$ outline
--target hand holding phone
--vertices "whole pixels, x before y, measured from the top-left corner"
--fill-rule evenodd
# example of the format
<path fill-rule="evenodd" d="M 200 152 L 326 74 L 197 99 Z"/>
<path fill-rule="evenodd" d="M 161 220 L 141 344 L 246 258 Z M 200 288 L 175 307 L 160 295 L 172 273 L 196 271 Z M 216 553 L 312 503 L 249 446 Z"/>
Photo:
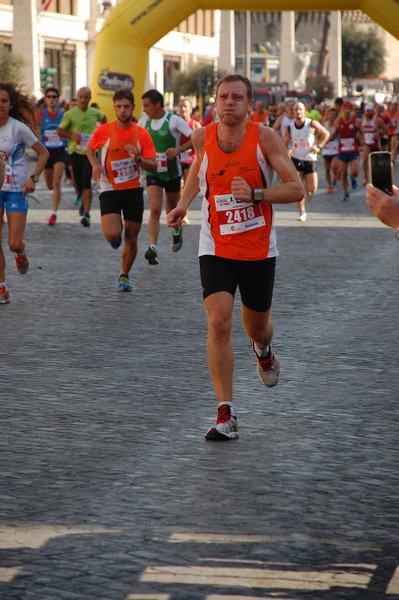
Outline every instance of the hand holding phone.
<path fill-rule="evenodd" d="M 385 151 L 370 152 L 368 159 L 369 163 L 369 173 L 370 181 L 373 185 L 387 194 L 392 195 L 392 187 L 393 183 L 392 176 L 392 156 L 390 152 Z"/>

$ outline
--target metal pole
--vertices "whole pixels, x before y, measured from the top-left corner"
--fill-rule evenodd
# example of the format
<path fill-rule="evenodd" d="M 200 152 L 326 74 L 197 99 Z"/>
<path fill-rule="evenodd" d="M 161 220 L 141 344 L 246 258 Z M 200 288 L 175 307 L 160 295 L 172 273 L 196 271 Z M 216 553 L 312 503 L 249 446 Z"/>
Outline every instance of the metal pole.
<path fill-rule="evenodd" d="M 245 74 L 248 79 L 251 79 L 251 12 L 247 10 L 246 15 L 246 70 Z"/>

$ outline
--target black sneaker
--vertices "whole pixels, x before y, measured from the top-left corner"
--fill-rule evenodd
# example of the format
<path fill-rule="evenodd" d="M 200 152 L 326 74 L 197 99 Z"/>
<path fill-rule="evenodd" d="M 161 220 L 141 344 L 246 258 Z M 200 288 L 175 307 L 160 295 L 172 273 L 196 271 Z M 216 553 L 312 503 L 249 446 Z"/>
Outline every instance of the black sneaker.
<path fill-rule="evenodd" d="M 178 228 L 180 229 L 174 231 L 172 235 L 172 239 L 171 248 L 173 252 L 178 252 L 181 248 L 183 244 L 182 228 Z"/>
<path fill-rule="evenodd" d="M 147 261 L 148 261 L 150 265 L 156 265 L 158 264 L 157 251 L 156 249 L 149 246 L 146 251 L 144 256 Z"/>

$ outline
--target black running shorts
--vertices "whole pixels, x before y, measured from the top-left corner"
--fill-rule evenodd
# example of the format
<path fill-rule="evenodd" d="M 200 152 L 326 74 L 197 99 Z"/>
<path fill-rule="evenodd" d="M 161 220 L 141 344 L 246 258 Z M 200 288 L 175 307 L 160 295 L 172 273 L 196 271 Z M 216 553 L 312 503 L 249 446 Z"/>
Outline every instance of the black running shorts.
<path fill-rule="evenodd" d="M 166 181 L 159 178 L 155 175 L 146 175 L 146 183 L 147 187 L 151 186 L 155 186 L 162 187 L 167 192 L 173 193 L 180 192 L 181 186 L 181 178 L 180 176 L 176 178 Z"/>
<path fill-rule="evenodd" d="M 234 297 L 238 286 L 241 296 L 241 302 L 246 308 L 259 312 L 266 312 L 271 308 L 275 275 L 276 257 L 255 261 L 242 261 L 223 258 L 210 255 L 204 255 L 199 257 L 201 281 L 203 289 L 203 299 L 216 292 L 226 291 Z"/>
<path fill-rule="evenodd" d="M 79 195 L 82 195 L 84 189 L 91 189 L 92 167 L 86 155 L 82 155 L 77 153 L 72 153 L 70 156 L 75 182 L 79 192 Z"/>
<path fill-rule="evenodd" d="M 99 197 L 100 203 L 100 210 L 101 216 L 108 214 L 122 214 L 124 219 L 124 220 L 138 223 L 142 223 L 143 219 L 144 206 L 143 191 L 143 187 L 124 190 L 115 190 L 102 192 Z"/>
<path fill-rule="evenodd" d="M 316 172 L 317 171 L 316 166 L 316 161 L 310 160 L 299 160 L 293 157 L 291 157 L 291 159 L 295 167 L 298 172 L 302 172 L 304 175 Z"/>
<path fill-rule="evenodd" d="M 48 149 L 50 155 L 45 166 L 45 169 L 52 169 L 55 164 L 60 162 L 65 164 L 67 159 L 66 156 L 66 151 L 65 147 L 61 147 L 63 148 L 52 148 Z"/>

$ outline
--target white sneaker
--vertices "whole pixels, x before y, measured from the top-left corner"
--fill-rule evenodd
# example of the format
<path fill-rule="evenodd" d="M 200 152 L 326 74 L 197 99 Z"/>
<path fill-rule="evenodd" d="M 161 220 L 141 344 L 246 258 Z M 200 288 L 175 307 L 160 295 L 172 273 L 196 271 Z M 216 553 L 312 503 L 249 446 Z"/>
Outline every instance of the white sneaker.
<path fill-rule="evenodd" d="M 257 366 L 256 368 L 258 376 L 261 382 L 268 387 L 273 387 L 277 385 L 279 381 L 280 371 L 280 364 L 276 356 L 270 350 L 267 356 L 263 358 L 259 357 L 253 344 L 255 354 L 257 359 Z"/>
<path fill-rule="evenodd" d="M 239 439 L 237 416 L 231 414 L 231 410 L 229 405 L 223 404 L 218 407 L 218 414 L 215 426 L 209 428 L 205 435 L 205 439 L 215 441 L 225 441 L 231 439 Z"/>
<path fill-rule="evenodd" d="M 303 222 L 307 220 L 307 216 L 306 212 L 301 212 L 298 218 L 298 220 L 299 220 Z"/>

